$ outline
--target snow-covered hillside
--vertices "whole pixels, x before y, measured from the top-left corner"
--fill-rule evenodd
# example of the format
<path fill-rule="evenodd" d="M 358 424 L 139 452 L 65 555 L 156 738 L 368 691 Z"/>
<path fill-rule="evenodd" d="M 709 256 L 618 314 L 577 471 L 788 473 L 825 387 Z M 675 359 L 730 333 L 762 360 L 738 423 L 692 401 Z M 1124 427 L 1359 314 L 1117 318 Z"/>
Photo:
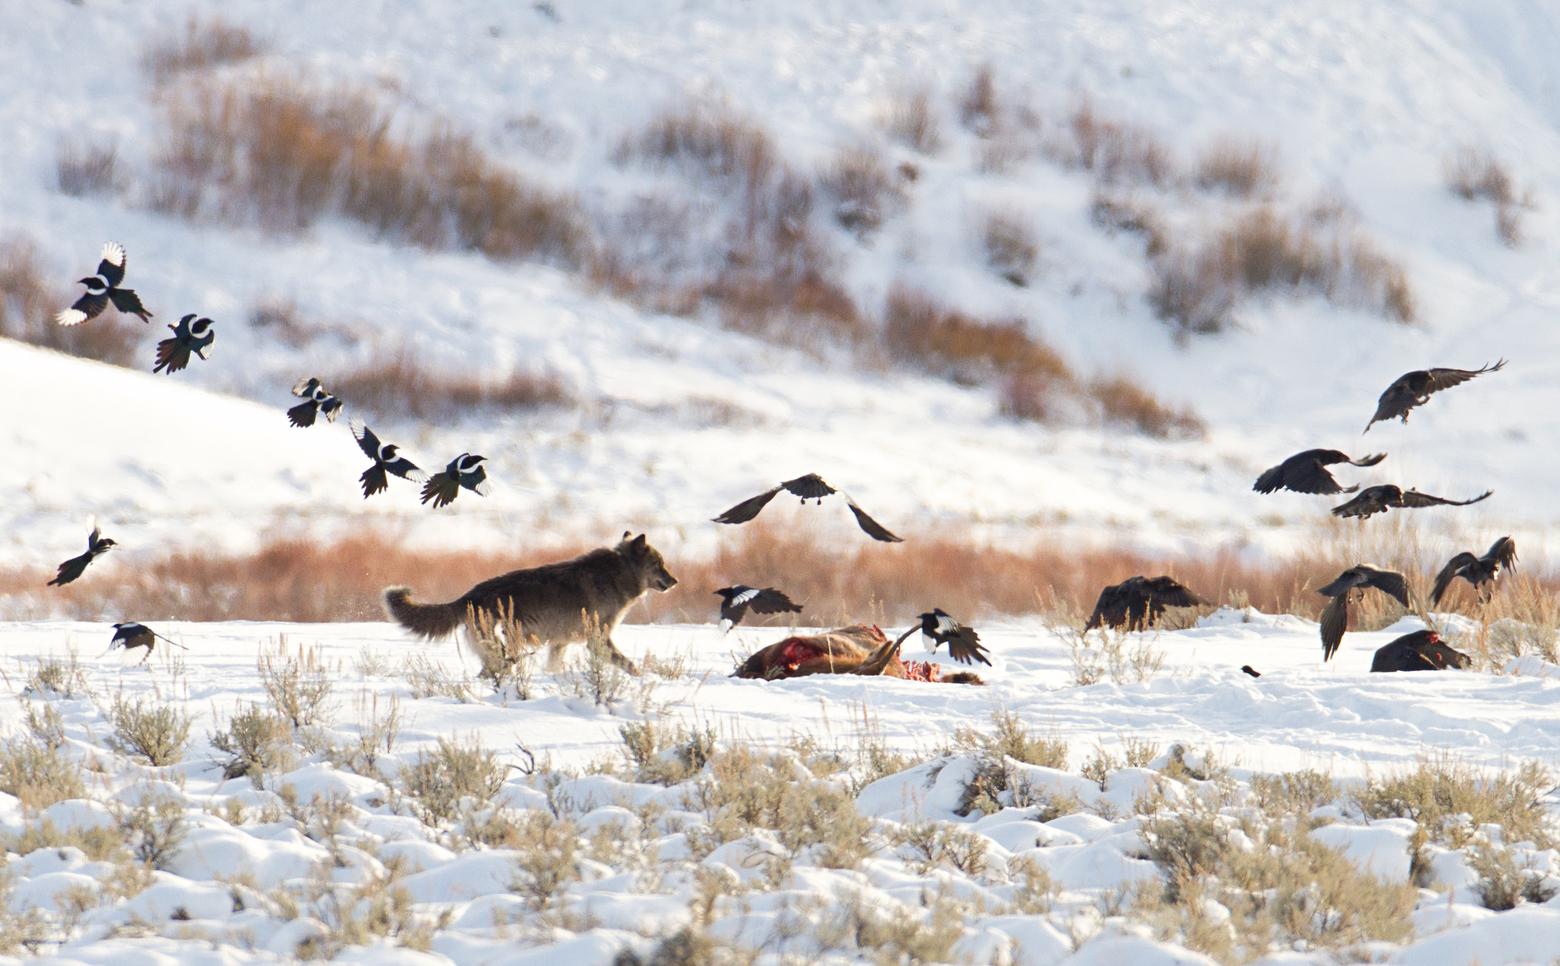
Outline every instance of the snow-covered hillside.
<path fill-rule="evenodd" d="M 614 159 L 617 146 L 662 110 L 719 102 L 767 130 L 797 170 L 823 171 L 844 148 L 862 145 L 919 172 L 904 201 L 865 242 L 823 219 L 838 278 L 865 311 L 876 312 L 893 284 L 908 282 L 960 311 L 1023 320 L 1084 376 L 1131 374 L 1168 402 L 1192 407 L 1211 427 L 1205 440 L 1161 443 L 1092 424 L 1041 426 L 998 416 L 992 386 L 963 387 L 902 368 L 861 368 L 832 346 L 804 352 L 719 327 L 712 313 L 670 318 L 612 298 L 560 267 L 410 249 L 333 218 L 297 235 L 182 220 L 150 210 L 146 189 L 165 134 L 160 96 L 136 59 L 210 8 L 182 0 L 134 3 L 44 4 L 0 41 L 10 80 L 0 106 L 0 232 L 32 238 L 64 298 L 110 238 L 130 250 L 130 280 L 165 324 L 192 310 L 218 320 L 213 358 L 173 377 L 134 375 L 0 346 L 0 423 L 3 559 L 36 566 L 57 562 L 80 541 L 89 513 L 121 530 L 120 559 L 147 559 L 177 545 L 246 546 L 281 524 L 323 533 L 369 521 L 416 542 L 497 546 L 518 530 L 595 541 L 631 525 L 668 547 L 706 552 L 721 536 L 708 517 L 778 479 L 817 470 L 906 536 L 940 528 L 1022 545 L 1042 534 L 1166 549 L 1231 541 L 1277 551 L 1309 541 L 1325 503 L 1249 492 L 1256 472 L 1299 448 L 1386 449 L 1389 461 L 1360 476 L 1460 498 L 1493 486 L 1494 499 L 1428 525 L 1540 538 L 1560 521 L 1548 492 L 1556 466 L 1543 416 L 1556 410 L 1553 309 L 1559 304 L 1560 15 L 1545 3 L 1395 2 L 1367 5 L 1265 2 L 904 4 L 680 2 L 510 5 L 386 2 L 353 10 L 293 1 L 225 3 L 220 16 L 259 40 L 261 55 L 210 72 L 241 88 L 278 75 L 372 91 L 406 127 L 447 123 L 471 134 L 490 157 L 601 212 L 687 190 L 686 182 Z M 1032 151 L 996 168 L 981 163 L 983 140 L 957 122 L 955 104 L 979 67 L 990 66 L 1002 105 L 1053 131 L 1085 96 L 1103 116 L 1146 126 L 1184 169 L 1221 135 L 1272 144 L 1281 179 L 1272 204 L 1289 211 L 1326 196 L 1357 212 L 1359 230 L 1406 270 L 1421 322 L 1409 327 L 1312 297 L 1263 296 L 1240 303 L 1236 331 L 1178 341 L 1148 306 L 1149 269 L 1138 242 L 1090 224 L 1094 177 Z M 467 450 L 492 458 L 496 492 L 431 517 L 403 486 L 365 505 L 354 489 L 361 459 L 342 425 L 295 431 L 282 421 L 294 378 L 354 368 L 399 350 L 443 372 L 555 372 L 582 402 L 527 417 L 367 418 L 429 468 Z M 1502 157 L 1529 198 L 1519 248 L 1500 245 L 1488 206 L 1459 200 L 1444 185 L 1443 160 L 1468 144 Z M 1504 355 L 1509 368 L 1436 398 L 1410 421 L 1359 434 L 1379 392 L 1401 371 L 1428 365 L 1474 366 Z M 70 138 L 117 143 L 122 187 L 106 196 L 68 197 L 55 188 L 57 151 Z M 1013 287 L 983 264 L 979 218 L 1000 209 L 1029 227 L 1040 254 L 1028 286 Z M 1237 203 L 1174 185 L 1132 190 L 1163 209 L 1175 233 L 1200 234 Z M 915 89 L 927 90 L 943 136 L 937 150 L 921 153 L 886 137 L 884 117 Z M 296 347 L 249 323 L 256 306 L 281 300 L 334 331 Z M 140 326 L 111 314 L 93 325 Z"/>

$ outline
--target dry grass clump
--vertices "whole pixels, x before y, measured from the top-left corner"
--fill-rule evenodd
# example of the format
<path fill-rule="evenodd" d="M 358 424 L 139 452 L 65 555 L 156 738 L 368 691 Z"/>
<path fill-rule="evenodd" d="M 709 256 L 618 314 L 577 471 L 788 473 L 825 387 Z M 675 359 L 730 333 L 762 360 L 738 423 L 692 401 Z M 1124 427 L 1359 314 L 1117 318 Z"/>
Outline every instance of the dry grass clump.
<path fill-rule="evenodd" d="M 142 698 L 128 699 L 117 694 L 108 712 L 114 733 L 105 740 L 109 747 L 123 754 L 139 756 L 152 765 L 160 767 L 180 762 L 188 743 L 192 719 L 178 708 Z"/>
<path fill-rule="evenodd" d="M 457 677 L 422 654 L 416 654 L 406 660 L 401 670 L 403 678 L 409 686 L 413 698 L 445 697 L 461 703 L 468 703 L 477 700 L 470 682 L 465 676 Z"/>
<path fill-rule="evenodd" d="M 229 24 L 218 18 L 199 20 L 192 16 L 187 20 L 182 35 L 173 35 L 150 46 L 144 51 L 141 59 L 142 67 L 156 84 L 163 84 L 182 72 L 210 69 L 254 58 L 264 52 L 264 46 L 246 28 Z"/>
<path fill-rule="evenodd" d="M 1277 169 L 1276 150 L 1271 146 L 1254 140 L 1246 140 L 1227 136 L 1215 140 L 1199 157 L 1195 172 L 1195 182 L 1201 189 L 1221 191 L 1233 197 L 1245 198 L 1269 192 L 1278 185 L 1281 179 Z"/>
<path fill-rule="evenodd" d="M 1052 817 L 1077 810 L 1079 804 L 1073 799 L 1047 801 L 1015 773 L 1014 762 L 1065 770 L 1068 764 L 1068 748 L 1066 740 L 1056 737 L 1038 737 L 1030 734 L 1016 714 L 1000 709 L 992 713 L 993 730 L 985 733 L 963 725 L 955 731 L 951 745 L 945 753 L 968 753 L 978 756 L 977 769 L 964 788 L 958 813 L 965 816 L 977 810 L 984 814 L 993 814 L 1005 806 L 1043 805 L 1044 813 Z"/>
<path fill-rule="evenodd" d="M 432 751 L 419 751 L 416 759 L 401 772 L 402 789 L 415 801 L 419 817 L 425 824 L 438 825 L 453 819 L 461 812 L 466 798 L 481 804 L 489 803 L 502 787 L 506 776 L 506 769 L 493 752 L 483 748 L 474 737 L 465 740 L 440 738 Z"/>
<path fill-rule="evenodd" d="M 1486 200 L 1493 206 L 1497 234 L 1506 245 L 1513 248 L 1522 242 L 1521 214 L 1531 203 L 1525 193 L 1520 192 L 1507 166 L 1489 150 L 1466 145 L 1456 150 L 1445 159 L 1443 166 L 1447 187 L 1461 198 L 1471 201 Z"/>
<path fill-rule="evenodd" d="M 261 76 L 239 84 L 193 83 L 166 94 L 164 149 L 156 161 L 160 177 L 152 193 L 153 208 L 184 217 L 206 217 L 232 223 L 256 223 L 273 231 L 297 231 L 331 214 L 356 221 L 377 236 L 432 250 L 470 250 L 503 260 L 542 259 L 573 267 L 587 263 L 590 245 L 585 219 L 575 200 L 526 183 L 519 175 L 493 161 L 467 136 L 443 129 L 421 134 L 398 134 L 392 113 L 366 94 L 344 89 L 314 89 L 274 76 Z"/>
<path fill-rule="evenodd" d="M 291 348 L 302 348 L 323 331 L 321 327 L 305 319 L 296 303 L 290 299 L 272 296 L 264 298 L 255 305 L 250 314 L 249 323 L 251 327 L 264 333 L 267 339 L 281 343 Z"/>
<path fill-rule="evenodd" d="M 1415 819 L 1433 840 L 1458 849 L 1472 842 L 1482 825 L 1500 824 L 1507 842 L 1531 842 L 1539 848 L 1554 848 L 1560 841 L 1545 799 L 1554 782 L 1545 767 L 1529 760 L 1514 770 L 1485 771 L 1445 752 L 1422 758 L 1414 769 L 1394 775 L 1368 778 L 1364 787 L 1355 793 L 1355 803 L 1368 818 L 1403 817 Z"/>
<path fill-rule="evenodd" d="M 1170 184 L 1177 176 L 1172 155 L 1159 136 L 1147 128 L 1129 121 L 1102 116 L 1090 98 L 1083 98 L 1069 116 L 1063 135 L 1051 148 L 1051 155 L 1061 163 L 1093 172 L 1101 183 L 1108 184 L 1145 184 L 1161 187 Z"/>
<path fill-rule="evenodd" d="M 901 173 L 889 168 L 881 152 L 867 146 L 862 145 L 842 149 L 820 178 L 820 186 L 833 203 L 835 220 L 862 241 L 874 234 L 884 221 L 905 203 L 904 177 Z"/>
<path fill-rule="evenodd" d="M 1020 287 L 1027 286 L 1035 271 L 1039 257 L 1039 245 L 1027 220 L 1003 211 L 991 211 L 982 219 L 981 246 L 985 262 L 991 270 L 1011 284 Z"/>
<path fill-rule="evenodd" d="M 1206 434 L 1207 426 L 1190 408 L 1169 406 L 1158 399 L 1136 381 L 1124 376 L 1096 378 L 1088 386 L 1089 396 L 1098 404 L 1105 422 L 1130 428 L 1146 436 L 1158 439 L 1200 439 Z"/>
<path fill-rule="evenodd" d="M 937 111 L 930 91 L 923 87 L 914 87 L 902 91 L 893 97 L 888 113 L 885 126 L 890 136 L 905 145 L 924 154 L 934 154 L 942 144 L 941 119 Z"/>
<path fill-rule="evenodd" d="M 884 309 L 882 344 L 893 360 L 925 370 L 938 371 L 961 384 L 975 384 L 993 375 L 1022 375 L 1069 387 L 1076 380 L 1062 356 L 1030 334 L 1021 320 L 985 321 L 945 307 L 930 296 L 898 284 L 889 291 Z"/>
<path fill-rule="evenodd" d="M 81 764 L 67 757 L 62 749 L 43 742 L 11 738 L 0 742 L 0 791 L 15 796 L 20 802 L 25 812 L 31 813 L 63 800 L 85 797 Z"/>
<path fill-rule="evenodd" d="M 980 137 L 989 137 L 997 131 L 1001 122 L 1000 104 L 993 71 L 990 65 L 981 65 L 971 78 L 968 86 L 958 101 L 958 112 L 960 123 L 968 130 Z"/>
<path fill-rule="evenodd" d="M 73 648 L 63 659 L 48 656 L 37 659 L 27 674 L 27 679 L 21 693 L 25 696 L 44 697 L 74 698 L 90 694 L 90 686 L 76 653 Z"/>
<path fill-rule="evenodd" d="M 117 190 L 121 181 L 118 163 L 117 146 L 113 140 L 94 141 L 81 137 L 61 138 L 56 153 L 56 184 L 61 193 L 74 197 L 110 194 Z"/>
<path fill-rule="evenodd" d="M 54 288 L 48 281 L 38 262 L 36 248 L 31 240 L 19 235 L 12 235 L 0 240 L 0 336 L 81 357 L 127 367 L 135 364 L 135 350 L 141 334 L 140 323 L 126 324 L 112 312 L 89 323 L 70 327 L 60 326 L 53 321 L 54 315 L 71 304 L 81 292 Z"/>
<path fill-rule="evenodd" d="M 1130 196 L 1113 194 L 1097 189 L 1090 202 L 1090 218 L 1097 226 L 1112 232 L 1123 232 L 1140 237 L 1144 242 L 1146 253 L 1150 259 L 1159 258 L 1169 247 L 1168 229 L 1158 210 L 1148 203 Z"/>
<path fill-rule="evenodd" d="M 1518 865 L 1512 849 L 1480 843 L 1473 850 L 1469 864 L 1479 878 L 1474 887 L 1485 907 L 1495 911 L 1509 910 L 1524 902 L 1542 904 L 1547 902 L 1560 892 L 1551 877 L 1532 868 Z"/>
<path fill-rule="evenodd" d="M 290 650 L 285 634 L 272 649 L 263 649 L 257 661 L 257 671 L 271 708 L 296 730 L 328 723 L 331 707 L 329 702 L 334 680 L 340 670 L 327 665 L 316 648 L 301 645 L 295 653 Z"/>
<path fill-rule="evenodd" d="M 379 416 L 425 420 L 482 410 L 520 414 L 545 408 L 566 407 L 576 402 L 573 393 L 555 373 L 518 371 L 495 377 L 466 372 L 437 371 L 424 364 L 410 347 L 402 347 L 398 351 L 327 379 L 333 391 L 354 404 Z"/>
<path fill-rule="evenodd" d="M 693 730 L 680 723 L 675 728 L 652 721 L 641 723 L 625 723 L 619 730 L 624 752 L 634 781 L 666 785 L 673 785 L 690 779 L 704 768 L 715 750 L 715 735 L 711 729 Z"/>
<path fill-rule="evenodd" d="M 1246 823 L 1241 830 L 1255 847 L 1238 846 L 1233 837 L 1234 821 L 1203 806 L 1181 811 L 1161 811 L 1142 820 L 1141 831 L 1151 858 L 1165 870 L 1167 880 L 1163 889 L 1140 892 L 1131 914 L 1153 922 L 1159 935 L 1225 962 L 1245 962 L 1276 950 L 1295 948 L 1343 950 L 1366 943 L 1401 941 L 1413 932 L 1409 916 L 1417 899 L 1417 890 L 1405 883 L 1387 883 L 1361 871 L 1340 852 L 1308 838 L 1303 826 L 1292 822 Z"/>
<path fill-rule="evenodd" d="M 1339 305 L 1366 309 L 1406 325 L 1417 321 L 1416 303 L 1402 268 L 1377 249 L 1366 237 L 1343 226 L 1324 227 L 1284 217 L 1268 206 L 1258 206 L 1239 214 L 1213 237 L 1193 250 L 1174 246 L 1153 263 L 1155 277 L 1148 297 L 1159 316 L 1187 333 L 1220 332 L 1233 324 L 1233 311 L 1243 297 L 1264 292 L 1315 294 Z"/>

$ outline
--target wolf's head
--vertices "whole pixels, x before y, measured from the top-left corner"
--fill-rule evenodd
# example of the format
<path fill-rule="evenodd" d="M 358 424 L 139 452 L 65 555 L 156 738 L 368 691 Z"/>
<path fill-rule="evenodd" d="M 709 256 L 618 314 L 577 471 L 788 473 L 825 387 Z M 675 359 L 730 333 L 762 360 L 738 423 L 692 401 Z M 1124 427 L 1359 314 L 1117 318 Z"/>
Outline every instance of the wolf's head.
<path fill-rule="evenodd" d="M 660 553 L 648 543 L 644 534 L 632 537 L 629 531 L 625 531 L 622 539 L 615 549 L 637 572 L 644 586 L 664 592 L 669 590 L 679 582 L 668 570 Z"/>

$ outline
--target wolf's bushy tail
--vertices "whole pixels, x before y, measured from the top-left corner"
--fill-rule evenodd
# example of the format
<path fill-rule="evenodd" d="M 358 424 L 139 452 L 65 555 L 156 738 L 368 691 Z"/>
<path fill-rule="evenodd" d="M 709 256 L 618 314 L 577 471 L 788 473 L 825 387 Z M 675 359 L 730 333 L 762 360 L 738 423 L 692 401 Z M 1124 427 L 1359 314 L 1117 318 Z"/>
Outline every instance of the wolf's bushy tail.
<path fill-rule="evenodd" d="M 446 636 L 462 625 L 466 617 L 467 609 L 463 599 L 441 604 L 423 604 L 412 601 L 410 587 L 388 587 L 384 593 L 385 610 L 391 619 L 406 629 L 425 638 L 434 639 Z"/>

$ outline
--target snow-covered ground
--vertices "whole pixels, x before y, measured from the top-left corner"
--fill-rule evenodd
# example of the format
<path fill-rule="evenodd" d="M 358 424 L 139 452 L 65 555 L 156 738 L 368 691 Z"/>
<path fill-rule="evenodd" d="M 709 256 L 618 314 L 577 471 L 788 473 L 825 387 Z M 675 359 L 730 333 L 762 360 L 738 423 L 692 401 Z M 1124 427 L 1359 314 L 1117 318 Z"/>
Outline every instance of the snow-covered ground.
<path fill-rule="evenodd" d="M 1541 416 L 1556 409 L 1553 311 L 1560 302 L 1557 97 L 1560 21 L 1550 4 L 1523 2 L 1254 3 L 996 2 L 971 10 L 941 2 L 753 5 L 726 1 L 493 5 L 395 0 L 346 16 L 329 4 L 225 3 L 220 16 L 260 39 L 261 57 L 217 69 L 234 84 L 279 74 L 373 90 L 407 126 L 447 121 L 471 133 L 496 160 L 601 209 L 690 190 L 677 178 L 613 162 L 614 147 L 662 109 L 718 100 L 765 127 L 799 170 L 821 171 L 842 148 L 861 143 L 921 170 L 906 203 L 865 243 L 819 216 L 844 284 L 869 312 L 898 279 L 968 312 L 1022 318 L 1084 374 L 1133 373 L 1165 400 L 1191 405 L 1212 427 L 1205 441 L 1161 443 L 1086 426 L 1045 428 L 1001 419 L 989 387 L 963 388 L 902 371 L 861 372 L 838 353 L 811 354 L 612 300 L 558 269 L 398 247 L 334 219 L 296 236 L 186 222 L 147 210 L 144 186 L 163 136 L 157 95 L 136 57 L 209 7 L 187 0 L 44 5 L 0 41 L 11 80 L 0 104 L 0 230 L 30 237 L 64 294 L 111 238 L 129 248 L 131 283 L 165 322 L 198 310 L 219 323 L 212 359 L 174 377 L 121 375 L 0 346 L 0 422 L 2 559 L 45 567 L 77 544 L 89 513 L 119 530 L 119 559 L 146 559 L 177 545 L 251 546 L 260 534 L 303 520 L 312 531 L 375 523 L 412 541 L 497 546 L 519 525 L 562 539 L 650 529 L 660 545 L 706 553 L 721 536 L 707 518 L 763 484 L 817 470 L 909 537 L 939 526 L 1021 545 L 1047 534 L 1165 549 L 1229 541 L 1278 552 L 1309 540 L 1321 502 L 1249 492 L 1257 471 L 1301 447 L 1385 448 L 1390 460 L 1359 477 L 1460 497 L 1494 487 L 1493 500 L 1455 515 L 1481 545 L 1497 530 L 1524 537 L 1525 558 L 1560 519 L 1548 494 L 1556 466 Z M 1357 210 L 1361 229 L 1407 269 L 1422 321 L 1410 328 L 1312 298 L 1263 298 L 1241 306 L 1237 332 L 1178 344 L 1145 303 L 1148 272 L 1137 240 L 1103 234 L 1087 217 L 1094 178 L 1037 155 L 983 171 L 978 138 L 958 125 L 953 104 L 979 66 L 991 66 L 1000 98 L 1056 128 L 1079 97 L 1156 132 L 1183 169 L 1221 134 L 1272 144 L 1283 180 L 1274 203 L 1288 211 L 1328 195 Z M 366 417 L 428 466 L 469 450 L 491 457 L 496 493 L 430 517 L 401 486 L 365 505 L 353 487 L 360 459 L 342 425 L 294 432 L 281 420 L 288 386 L 301 374 L 338 372 L 403 345 L 435 368 L 499 375 L 512 369 L 556 372 L 585 401 L 580 409 L 525 418 L 470 417 L 436 425 Z M 1518 249 L 1498 243 L 1489 206 L 1457 200 L 1443 185 L 1442 161 L 1463 144 L 1492 149 L 1531 197 Z M 1503 355 L 1509 369 L 1436 398 L 1409 422 L 1358 435 L 1379 391 L 1401 371 L 1427 365 L 1474 366 Z M 978 215 L 995 208 L 1019 218 L 1037 238 L 1041 263 L 1028 288 L 1011 287 L 981 264 Z M 125 188 L 114 196 L 68 197 L 54 187 L 57 149 L 65 138 L 116 141 Z M 886 140 L 882 120 L 906 89 L 929 89 L 944 145 L 928 156 Z M 253 308 L 273 299 L 357 336 L 290 348 L 248 323 Z M 1230 204 L 1183 186 L 1143 194 L 1185 232 L 1201 231 Z M 709 418 L 709 399 L 738 408 L 737 422 Z"/>
<path fill-rule="evenodd" d="M 228 962 L 292 955 L 300 943 L 364 911 L 344 897 L 401 861 L 395 882 L 408 893 L 401 943 L 428 925 L 428 955 L 458 962 L 601 962 L 688 924 L 701 875 L 749 886 L 746 897 L 720 899 L 704 922 L 713 936 L 781 957 L 803 955 L 829 913 L 854 894 L 879 911 L 912 919 L 942 889 L 966 902 L 949 959 L 960 962 L 1077 963 L 1191 955 L 1140 936 L 1127 919 L 1100 917 L 1114 890 L 1163 877 L 1146 855 L 1134 803 L 1157 787 L 1171 807 L 1229 794 L 1214 781 L 1169 781 L 1156 774 L 1178 743 L 1191 763 L 1219 762 L 1240 799 L 1254 775 L 1311 768 L 1348 783 L 1396 774 L 1437 755 L 1496 770 L 1551 760 L 1560 729 L 1560 669 L 1528 659 L 1520 676 L 1467 672 L 1367 675 L 1372 649 L 1420 625 L 1411 618 L 1376 633 L 1350 634 L 1332 665 L 1321 666 L 1314 623 L 1224 610 L 1189 630 L 1138 638 L 1164 655 L 1165 668 L 1145 682 L 1075 687 L 1065 642 L 1032 622 L 982 628 L 994 661 L 983 688 L 829 676 L 765 683 L 728 678 L 732 656 L 775 639 L 778 632 L 740 628 L 726 639 L 710 626 L 624 627 L 618 641 L 637 660 L 651 654 L 684 668 L 647 691 L 633 685 L 615 705 L 597 706 L 564 676 L 537 675 L 529 701 L 472 683 L 475 701 L 412 697 L 404 663 L 422 657 L 463 680 L 476 668 L 452 643 L 418 644 L 381 625 L 156 624 L 187 651 L 163 645 L 145 667 L 117 652 L 100 658 L 111 632 L 105 625 L 49 622 L 0 624 L 7 694 L 18 696 L 41 660 L 80 654 L 86 679 L 74 698 L 38 691 L 0 704 L 0 728 L 24 734 L 24 709 L 51 706 L 63 719 L 65 756 L 81 763 L 88 794 L 28 816 L 11 796 L 0 795 L 0 832 L 12 837 L 47 822 L 62 830 L 114 824 L 148 796 L 172 800 L 185 832 L 147 883 L 114 892 L 114 862 L 91 860 L 74 848 L 42 848 L 9 858 L 10 913 L 40 912 L 33 930 L 62 961 L 103 962 L 207 955 Z M 648 723 L 715 733 L 718 747 L 815 748 L 852 755 L 865 741 L 931 761 L 959 728 L 987 729 L 997 712 L 1014 713 L 1031 734 L 1067 743 L 1069 771 L 1017 765 L 1037 793 L 1078 799 L 1078 812 L 1048 819 L 1034 805 L 960 817 L 954 810 L 975 761 L 957 755 L 884 778 L 860 790 L 855 806 L 871 820 L 868 853 L 856 871 L 833 870 L 806 848 L 766 886 L 767 858 L 786 851 L 764 832 L 696 853 L 691 845 L 707 821 L 691 785 L 636 784 L 621 777 L 623 725 Z M 370 770 L 317 751 L 265 776 L 260 786 L 222 776 L 223 756 L 207 742 L 239 708 L 266 701 L 256 662 L 313 650 L 333 686 L 321 722 L 295 739 L 341 748 L 398 709 L 399 734 Z M 1481 908 L 1466 853 L 1430 846 L 1437 891 L 1422 891 L 1404 944 L 1374 946 L 1373 958 L 1400 963 L 1498 963 L 1547 958 L 1560 934 L 1560 900 L 1497 914 Z M 477 847 L 465 840 L 474 814 L 519 821 L 557 809 L 587 837 L 604 826 L 630 845 L 611 862 L 589 861 L 541 917 L 519 895 L 525 847 Z M 492 812 L 472 804 L 458 821 L 430 827 L 403 790 L 408 768 L 443 739 L 480 744 L 517 769 L 550 762 L 554 777 L 509 771 Z M 1390 883 L 1407 881 L 1412 820 L 1365 820 L 1346 795 L 1312 813 L 1318 839 Z M 105 749 L 113 702 L 173 704 L 194 719 L 193 741 L 180 763 L 156 769 Z M 917 868 L 895 832 L 929 819 L 975 832 L 987 850 L 984 871 Z M 1102 788 L 1076 771 L 1099 749 L 1120 755 L 1126 741 L 1146 742 L 1160 753 L 1148 769 L 1116 766 Z M 1059 889 L 1050 913 L 1010 913 L 1024 862 L 1038 862 Z M 432 961 L 382 939 L 341 959 Z M 1556 853 L 1506 841 L 1536 874 L 1560 876 Z M 814 922 L 789 940 L 777 923 L 788 914 Z M 1285 962 L 1330 962 L 1327 952 L 1296 950 Z M 1265 672 L 1256 680 L 1239 672 L 1242 663 Z"/>

